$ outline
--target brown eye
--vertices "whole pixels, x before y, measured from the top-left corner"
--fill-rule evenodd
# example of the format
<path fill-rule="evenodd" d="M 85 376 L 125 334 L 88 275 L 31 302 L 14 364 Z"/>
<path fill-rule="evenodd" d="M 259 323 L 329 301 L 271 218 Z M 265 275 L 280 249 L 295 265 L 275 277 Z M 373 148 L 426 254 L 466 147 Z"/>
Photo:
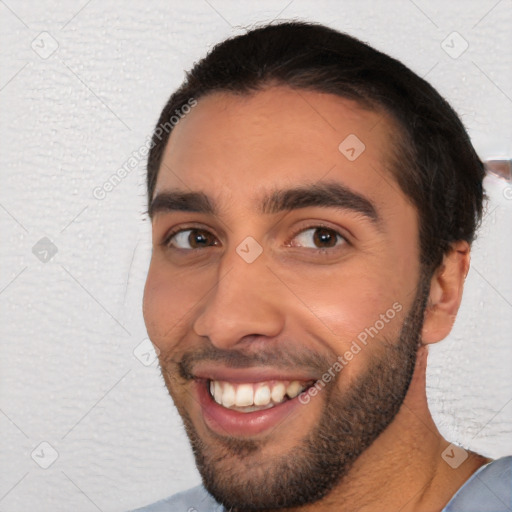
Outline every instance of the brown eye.
<path fill-rule="evenodd" d="M 194 228 L 196 229 L 184 229 L 174 234 L 168 239 L 167 244 L 169 246 L 176 247 L 180 249 L 198 249 L 218 245 L 214 236 L 206 230 Z"/>
<path fill-rule="evenodd" d="M 322 249 L 335 247 L 340 242 L 345 242 L 344 238 L 339 233 L 332 229 L 324 227 L 312 227 L 304 230 L 295 236 L 293 245 L 295 246 L 306 247 L 314 249 Z"/>
<path fill-rule="evenodd" d="M 323 247 L 332 247 L 336 245 L 337 239 L 337 234 L 332 230 L 324 228 L 319 228 L 315 230 L 313 237 L 315 245 L 320 248 Z"/>

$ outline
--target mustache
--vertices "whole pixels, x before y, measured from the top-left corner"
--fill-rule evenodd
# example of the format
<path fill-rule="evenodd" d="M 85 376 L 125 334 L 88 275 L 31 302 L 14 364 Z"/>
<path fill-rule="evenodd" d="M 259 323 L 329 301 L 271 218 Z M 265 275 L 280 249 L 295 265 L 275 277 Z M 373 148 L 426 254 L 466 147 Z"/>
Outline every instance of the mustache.
<path fill-rule="evenodd" d="M 189 380 L 194 378 L 194 369 L 198 363 L 218 363 L 230 368 L 270 367 L 279 370 L 293 369 L 297 370 L 314 371 L 319 377 L 330 368 L 338 356 L 333 353 L 329 355 L 311 351 L 304 348 L 291 347 L 288 351 L 283 347 L 274 346 L 265 351 L 249 352 L 238 350 L 231 350 L 219 349 L 213 346 L 208 346 L 200 349 L 195 349 L 183 354 L 180 360 L 176 362 L 180 376 L 184 379 Z"/>

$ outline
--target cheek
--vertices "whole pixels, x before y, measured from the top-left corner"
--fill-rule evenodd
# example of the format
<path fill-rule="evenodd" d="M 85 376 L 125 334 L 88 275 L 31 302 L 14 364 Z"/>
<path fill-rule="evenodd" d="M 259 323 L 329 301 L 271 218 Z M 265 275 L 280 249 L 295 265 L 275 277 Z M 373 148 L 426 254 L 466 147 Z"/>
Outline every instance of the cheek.
<path fill-rule="evenodd" d="M 186 276 L 179 272 L 171 271 L 158 261 L 152 260 L 148 273 L 145 285 L 143 303 L 143 314 L 148 334 L 152 342 L 163 352 L 173 348 L 185 334 L 189 325 L 191 316 L 206 292 L 203 282 L 192 275 Z"/>
<path fill-rule="evenodd" d="M 393 320 L 397 318 L 393 305 L 399 296 L 395 289 L 390 286 L 390 281 L 377 271 L 373 272 L 369 266 L 358 267 L 351 265 L 342 270 L 338 269 L 328 273 L 323 272 L 315 275 L 310 274 L 307 280 L 303 279 L 299 280 L 295 277 L 295 286 L 290 286 L 301 300 L 309 309 L 317 332 L 324 329 L 329 340 L 334 338 L 339 350 L 341 350 L 367 328 L 372 326 L 379 320 L 381 315 L 392 309 Z M 386 336 L 393 324 L 400 322 L 393 321 L 386 324 L 382 331 Z"/>
<path fill-rule="evenodd" d="M 330 354 L 335 354 L 330 368 L 325 368 L 325 372 L 340 376 L 338 387 L 344 392 L 356 379 L 365 374 L 372 359 L 382 353 L 386 342 L 397 343 L 402 325 L 405 308 L 397 299 L 397 294 L 390 293 L 389 288 L 373 281 L 357 279 L 355 275 L 339 281 L 328 280 L 324 293 L 314 292 L 303 302 L 314 304 L 315 320 L 310 324 L 314 333 L 319 335 Z M 334 281 L 337 285 L 333 286 Z"/>

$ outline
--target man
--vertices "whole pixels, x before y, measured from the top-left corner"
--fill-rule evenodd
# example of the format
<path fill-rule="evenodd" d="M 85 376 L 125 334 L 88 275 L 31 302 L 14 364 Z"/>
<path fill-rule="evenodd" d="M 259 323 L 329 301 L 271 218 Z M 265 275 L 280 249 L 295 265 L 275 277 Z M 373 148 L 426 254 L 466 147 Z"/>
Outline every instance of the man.
<path fill-rule="evenodd" d="M 142 509 L 149 511 L 403 511 L 511 511 L 511 457 L 494 461 L 450 444 L 438 431 L 428 409 L 425 386 L 427 347 L 449 335 L 457 312 L 470 262 L 470 249 L 482 212 L 484 170 L 457 115 L 432 87 L 399 62 L 346 35 L 317 24 L 285 23 L 259 28 L 219 44 L 195 66 L 164 108 L 154 133 L 148 163 L 148 199 L 153 231 L 153 252 L 145 290 L 144 315 L 149 336 L 158 349 L 163 378 L 185 425 L 204 485 Z"/>

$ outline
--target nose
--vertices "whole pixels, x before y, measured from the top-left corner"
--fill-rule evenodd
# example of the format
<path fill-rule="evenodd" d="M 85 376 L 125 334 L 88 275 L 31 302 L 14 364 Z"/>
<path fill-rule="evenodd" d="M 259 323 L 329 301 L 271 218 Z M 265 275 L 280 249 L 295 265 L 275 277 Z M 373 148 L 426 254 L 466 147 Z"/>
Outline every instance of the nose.
<path fill-rule="evenodd" d="M 246 263 L 235 251 L 220 265 L 218 281 L 208 295 L 194 322 L 193 328 L 197 335 L 207 337 L 214 346 L 221 349 L 230 349 L 254 336 L 261 337 L 276 337 L 281 331 L 284 324 L 284 315 L 281 308 L 283 303 L 279 298 L 279 292 L 276 288 L 280 285 L 261 257 L 253 263 Z"/>

